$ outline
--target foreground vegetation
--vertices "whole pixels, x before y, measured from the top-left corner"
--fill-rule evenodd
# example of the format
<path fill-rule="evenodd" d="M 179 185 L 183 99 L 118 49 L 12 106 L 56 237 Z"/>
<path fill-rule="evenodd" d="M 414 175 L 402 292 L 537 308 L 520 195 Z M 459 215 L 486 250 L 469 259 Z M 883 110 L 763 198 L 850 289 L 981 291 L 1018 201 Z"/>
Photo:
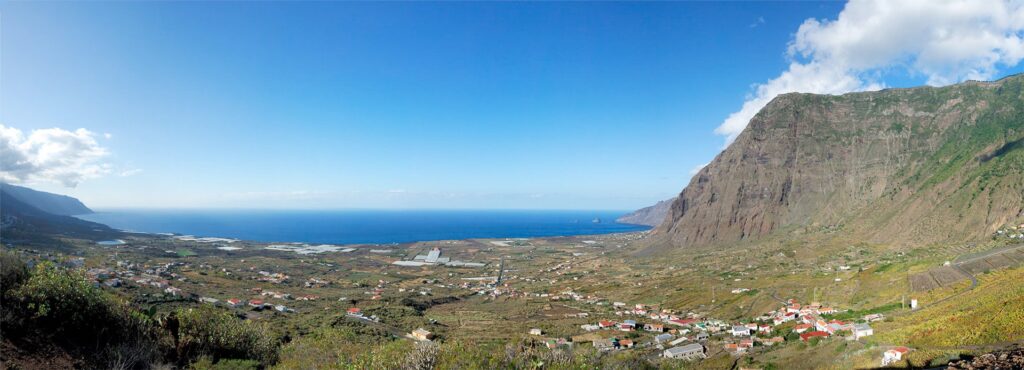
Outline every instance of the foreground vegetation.
<path fill-rule="evenodd" d="M 49 262 L 41 262 L 30 268 L 14 254 L 0 251 L 0 279 L 2 283 L 2 315 L 0 321 L 4 335 L 4 341 L 29 352 L 61 354 L 70 357 L 72 365 L 93 368 L 124 369 L 145 368 L 158 364 L 184 366 L 197 361 L 246 360 L 238 362 L 253 367 L 270 365 L 277 361 L 278 340 L 270 336 L 265 326 L 259 323 L 240 320 L 226 312 L 208 308 L 184 308 L 162 315 L 155 315 L 155 310 L 142 310 L 129 303 L 123 298 L 94 286 L 78 271 L 61 267 Z"/>

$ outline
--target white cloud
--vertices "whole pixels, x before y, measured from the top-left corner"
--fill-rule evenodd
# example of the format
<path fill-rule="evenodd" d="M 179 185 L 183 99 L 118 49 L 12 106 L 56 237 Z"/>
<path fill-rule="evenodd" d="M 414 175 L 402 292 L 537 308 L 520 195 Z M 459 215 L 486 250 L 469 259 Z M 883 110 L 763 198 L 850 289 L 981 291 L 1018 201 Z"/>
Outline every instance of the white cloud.
<path fill-rule="evenodd" d="M 57 182 L 68 187 L 74 187 L 83 180 L 100 176 L 109 173 L 111 169 L 110 165 L 101 161 L 108 155 L 108 150 L 97 143 L 95 134 L 83 128 L 72 131 L 56 128 L 34 130 L 27 136 L 19 129 L 0 124 L 0 180 L 19 183 L 35 181 Z"/>
<path fill-rule="evenodd" d="M 759 17 L 752 23 L 747 27 L 751 28 L 755 28 L 766 23 L 764 17 L 762 16 L 760 17 Z"/>
<path fill-rule="evenodd" d="M 926 77 L 928 84 L 939 86 L 970 79 L 981 80 L 992 79 L 1000 68 L 1017 65 L 1024 57 L 1024 3 L 999 0 L 951 0 L 947 1 L 925 0 L 850 0 L 835 20 L 808 19 L 798 29 L 787 50 L 791 62 L 787 70 L 774 79 L 756 86 L 739 111 L 732 113 L 714 132 L 726 136 L 727 146 L 744 129 L 751 118 L 777 95 L 790 92 L 832 94 L 879 89 L 885 86 L 877 80 L 883 74 L 897 72 Z"/>
<path fill-rule="evenodd" d="M 141 169 L 127 169 L 129 170 L 124 170 L 117 174 L 122 177 L 127 177 L 135 175 L 140 173 L 144 171 Z"/>

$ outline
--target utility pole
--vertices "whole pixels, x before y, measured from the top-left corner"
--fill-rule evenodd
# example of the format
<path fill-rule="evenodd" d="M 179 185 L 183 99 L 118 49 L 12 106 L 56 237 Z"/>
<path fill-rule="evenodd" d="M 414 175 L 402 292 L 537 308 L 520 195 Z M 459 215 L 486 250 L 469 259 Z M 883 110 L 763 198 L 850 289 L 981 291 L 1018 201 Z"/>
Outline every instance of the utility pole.
<path fill-rule="evenodd" d="M 503 273 L 505 260 L 505 256 L 502 256 L 501 259 L 500 263 L 498 276 L 496 281 L 495 286 L 500 286 L 503 277 Z"/>

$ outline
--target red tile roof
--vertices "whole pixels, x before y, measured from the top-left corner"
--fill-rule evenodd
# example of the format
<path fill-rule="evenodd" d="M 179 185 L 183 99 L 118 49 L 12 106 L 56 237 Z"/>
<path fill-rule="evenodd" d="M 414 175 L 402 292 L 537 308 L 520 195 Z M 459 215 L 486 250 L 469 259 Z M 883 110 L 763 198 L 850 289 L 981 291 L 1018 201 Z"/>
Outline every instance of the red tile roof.
<path fill-rule="evenodd" d="M 801 334 L 800 333 L 800 337 L 802 341 L 808 341 L 810 338 L 815 337 L 828 337 L 829 333 L 822 331 L 815 331 L 807 333 Z"/>
<path fill-rule="evenodd" d="M 670 322 L 680 325 L 689 325 L 694 323 L 698 321 L 695 319 L 677 319 L 675 320 L 670 320 Z"/>

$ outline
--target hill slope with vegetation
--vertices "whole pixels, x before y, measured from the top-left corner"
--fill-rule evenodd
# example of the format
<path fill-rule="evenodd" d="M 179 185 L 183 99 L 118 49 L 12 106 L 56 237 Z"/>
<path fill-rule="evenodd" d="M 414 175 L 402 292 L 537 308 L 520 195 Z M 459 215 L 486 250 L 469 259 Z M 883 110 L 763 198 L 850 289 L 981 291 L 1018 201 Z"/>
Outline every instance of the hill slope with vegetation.
<path fill-rule="evenodd" d="M 13 185 L 5 183 L 0 183 L 0 191 L 8 194 L 12 197 L 22 202 L 40 210 L 51 214 L 69 216 L 93 213 L 93 211 L 86 206 L 78 199 L 68 196 L 39 191 L 25 187 Z"/>
<path fill-rule="evenodd" d="M 10 186 L 5 184 L 0 189 L 0 232 L 3 242 L 8 243 L 16 242 L 27 245 L 43 245 L 56 246 L 64 244 L 60 239 L 65 237 L 78 238 L 92 240 L 100 240 L 114 238 L 122 234 L 104 225 L 79 219 L 68 215 L 51 213 L 23 200 L 25 196 L 18 196 L 19 190 L 9 191 L 16 188 L 34 191 L 30 189 Z"/>

